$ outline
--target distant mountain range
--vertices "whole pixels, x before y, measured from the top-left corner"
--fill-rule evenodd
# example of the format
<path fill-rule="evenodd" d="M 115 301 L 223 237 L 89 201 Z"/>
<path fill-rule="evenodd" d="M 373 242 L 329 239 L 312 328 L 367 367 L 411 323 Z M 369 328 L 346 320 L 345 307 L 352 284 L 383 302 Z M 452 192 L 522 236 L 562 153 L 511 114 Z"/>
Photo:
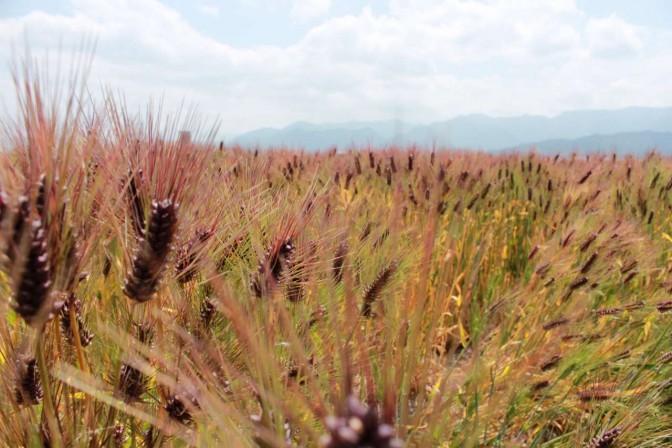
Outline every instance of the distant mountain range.
<path fill-rule="evenodd" d="M 640 132 L 627 132 L 611 134 L 596 134 L 575 139 L 553 139 L 516 146 L 505 150 L 525 150 L 533 147 L 541 153 L 552 154 L 560 153 L 567 154 L 575 150 L 582 151 L 614 152 L 621 155 L 628 154 L 641 155 L 655 148 L 662 153 L 672 154 L 672 132 L 662 132 L 642 131 Z"/>
<path fill-rule="evenodd" d="M 266 128 L 256 130 L 228 139 L 228 143 L 236 143 L 246 146 L 274 147 L 281 146 L 311 150 L 326 149 L 335 146 L 344 149 L 351 146 L 420 145 L 491 151 L 526 150 L 534 146 L 540 151 L 598 150 L 625 153 L 642 153 L 654 148 L 664 152 L 672 152 L 672 108 L 654 108 L 632 107 L 618 110 L 585 110 L 566 112 L 554 117 L 528 115 L 509 117 L 495 117 L 479 114 L 459 116 L 449 120 L 426 125 L 414 125 L 399 121 L 354 122 L 330 124 L 313 124 L 305 122 L 298 122 L 282 129 Z"/>

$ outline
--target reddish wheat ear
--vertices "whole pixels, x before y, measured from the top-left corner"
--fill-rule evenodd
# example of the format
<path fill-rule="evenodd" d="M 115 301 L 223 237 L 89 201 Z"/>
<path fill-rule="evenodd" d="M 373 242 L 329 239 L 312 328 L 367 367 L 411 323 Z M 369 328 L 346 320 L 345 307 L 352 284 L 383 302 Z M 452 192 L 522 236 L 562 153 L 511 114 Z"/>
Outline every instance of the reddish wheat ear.
<path fill-rule="evenodd" d="M 569 320 L 565 318 L 559 318 L 546 323 L 541 327 L 546 331 L 548 331 L 566 324 L 570 321 Z"/>
<path fill-rule="evenodd" d="M 622 431 L 620 428 L 616 427 L 611 429 L 604 432 L 600 435 L 594 437 L 584 448 L 604 448 L 611 447 L 617 438 L 621 435 Z"/>
<path fill-rule="evenodd" d="M 142 179 L 142 170 L 138 170 L 135 174 L 129 169 L 127 173 L 126 179 L 128 183 L 128 187 L 126 191 L 127 202 L 130 209 L 130 213 L 131 219 L 137 238 L 145 238 L 145 228 L 144 203 L 139 191 L 137 179 Z"/>
<path fill-rule="evenodd" d="M 361 312 L 362 316 L 369 317 L 372 315 L 372 305 L 390 280 L 398 265 L 398 261 L 395 261 L 380 271 L 371 285 L 365 289 L 364 294 Z"/>
<path fill-rule="evenodd" d="M 584 402 L 601 401 L 609 399 L 615 396 L 614 391 L 608 388 L 606 388 L 595 386 L 582 391 L 579 394 L 579 399 Z"/>
<path fill-rule="evenodd" d="M 595 252 L 588 258 L 588 259 L 582 267 L 580 271 L 583 275 L 584 274 L 588 273 L 594 264 L 597 259 L 599 253 Z"/>
<path fill-rule="evenodd" d="M 348 249 L 347 242 L 343 241 L 338 247 L 334 255 L 332 270 L 335 281 L 339 284 L 342 280 L 344 268 Z"/>
<path fill-rule="evenodd" d="M 535 383 L 533 383 L 531 387 L 532 391 L 538 391 L 546 388 L 550 385 L 550 381 L 548 380 L 542 380 Z"/>
<path fill-rule="evenodd" d="M 284 241 L 278 240 L 271 245 L 258 264 L 256 273 L 252 277 L 250 284 L 251 289 L 257 298 L 265 297 L 270 291 L 281 279 L 286 272 L 290 271 L 294 263 L 294 255 L 296 248 L 294 245 L 291 237 L 287 237 Z"/>
<path fill-rule="evenodd" d="M 623 311 L 621 310 L 623 309 L 615 307 L 613 308 L 609 308 L 599 309 L 594 312 L 598 316 L 602 316 L 619 314 Z"/>
<path fill-rule="evenodd" d="M 540 369 L 541 371 L 545 371 L 549 370 L 553 368 L 560 362 L 562 358 L 559 354 L 555 354 L 550 357 L 542 362 L 540 365 Z"/>

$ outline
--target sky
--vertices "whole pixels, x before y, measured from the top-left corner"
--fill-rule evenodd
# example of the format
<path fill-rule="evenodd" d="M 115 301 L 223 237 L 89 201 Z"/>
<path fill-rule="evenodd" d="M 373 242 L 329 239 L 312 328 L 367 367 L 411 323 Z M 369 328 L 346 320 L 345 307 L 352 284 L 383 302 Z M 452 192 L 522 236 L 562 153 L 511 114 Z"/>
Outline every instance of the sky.
<path fill-rule="evenodd" d="M 661 0 L 263 0 L 0 0 L 0 114 L 15 114 L 10 63 L 28 47 L 38 60 L 48 54 L 53 61 L 61 48 L 63 62 L 76 53 L 84 39 L 96 39 L 96 48 L 88 83 L 94 97 L 106 88 L 123 93 L 128 109 L 140 110 L 152 99 L 162 98 L 165 109 L 176 109 L 182 104 L 196 105 L 203 116 L 220 121 L 223 134 L 231 135 L 262 127 L 283 127 L 299 120 L 320 123 L 401 119 L 413 123 L 432 123 L 464 114 L 481 113 L 499 116 L 526 114 L 554 115 L 574 109 L 614 109 L 632 106 L 672 107 L 672 1 Z"/>

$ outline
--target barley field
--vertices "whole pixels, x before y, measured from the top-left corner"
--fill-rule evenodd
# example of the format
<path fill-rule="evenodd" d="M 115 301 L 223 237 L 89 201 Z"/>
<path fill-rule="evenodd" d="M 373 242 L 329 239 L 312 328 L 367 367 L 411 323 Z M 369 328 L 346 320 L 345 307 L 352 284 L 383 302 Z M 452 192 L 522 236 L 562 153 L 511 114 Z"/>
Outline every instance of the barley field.
<path fill-rule="evenodd" d="M 654 152 L 642 158 L 608 154 L 541 155 L 536 153 L 488 154 L 445 148 L 402 147 L 329 149 L 315 153 L 276 148 L 231 147 L 214 140 L 216 130 L 190 109 L 171 116 L 156 105 L 136 115 L 113 93 L 97 104 L 87 102 L 83 80 L 53 89 L 28 64 L 15 80 L 21 112 L 4 126 L 3 150 L 0 154 L 0 290 L 0 445 L 10 447 L 155 447 L 159 446 L 260 447 L 663 447 L 672 444 L 672 255 L 672 160 Z"/>

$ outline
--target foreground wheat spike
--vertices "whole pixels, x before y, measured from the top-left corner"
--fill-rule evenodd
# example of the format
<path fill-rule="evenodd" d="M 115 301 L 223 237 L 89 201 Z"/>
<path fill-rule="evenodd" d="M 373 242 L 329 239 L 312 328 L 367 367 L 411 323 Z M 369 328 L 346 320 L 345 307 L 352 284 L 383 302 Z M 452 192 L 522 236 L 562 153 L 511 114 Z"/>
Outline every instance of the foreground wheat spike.
<path fill-rule="evenodd" d="M 606 431 L 600 435 L 593 438 L 586 446 L 586 448 L 605 448 L 613 446 L 613 444 L 617 437 L 621 435 L 622 431 L 620 428 L 616 427 Z"/>
<path fill-rule="evenodd" d="M 364 292 L 363 303 L 361 311 L 361 314 L 366 317 L 370 317 L 372 313 L 372 305 L 381 293 L 391 278 L 398 265 L 396 260 L 379 272 L 372 284 L 367 287 Z"/>
<path fill-rule="evenodd" d="M 33 220 L 29 244 L 29 248 L 24 267 L 16 287 L 14 309 L 29 324 L 33 324 L 40 313 L 42 308 L 48 300 L 51 283 L 51 276 L 45 231 L 40 220 Z"/>
<path fill-rule="evenodd" d="M 16 400 L 18 404 L 32 405 L 40 403 L 43 397 L 43 391 L 38 368 L 37 362 L 35 358 L 27 360 L 21 359 L 19 362 L 17 380 L 14 387 Z"/>
<path fill-rule="evenodd" d="M 549 370 L 553 368 L 560 362 L 562 358 L 559 354 L 555 354 L 544 360 L 540 365 L 540 369 L 541 371 L 545 371 Z"/>
<path fill-rule="evenodd" d="M 347 398 L 344 412 L 339 416 L 330 416 L 325 419 L 325 423 L 328 433 L 320 437 L 320 446 L 324 448 L 351 448 L 360 447 L 383 448 L 395 448 L 403 446 L 403 440 L 394 437 L 394 428 L 388 424 L 382 422 L 374 409 L 365 407 L 352 395 Z"/>
<path fill-rule="evenodd" d="M 287 298 L 290 302 L 295 303 L 299 302 L 303 299 L 305 294 L 304 287 L 305 279 L 298 273 L 296 273 L 287 279 L 287 284 L 285 294 Z"/>
<path fill-rule="evenodd" d="M 308 327 L 312 327 L 318 323 L 326 318 L 327 312 L 327 308 L 323 305 L 319 305 L 314 309 L 310 312 L 310 318 L 308 322 Z"/>
<path fill-rule="evenodd" d="M 288 259 L 288 269 L 282 275 L 285 285 L 285 296 L 290 302 L 295 303 L 302 301 L 305 297 L 306 291 L 304 287 L 308 281 L 308 274 L 305 267 L 312 264 L 317 250 L 317 245 L 314 241 L 310 241 L 307 248 L 297 262 L 293 257 Z"/>
<path fill-rule="evenodd" d="M 545 323 L 542 327 L 544 331 L 548 331 L 567 324 L 569 320 L 563 317 L 557 319 L 549 321 L 550 322 Z"/>
<path fill-rule="evenodd" d="M 287 237 L 281 244 L 277 242 L 271 246 L 262 259 L 259 261 L 257 271 L 251 282 L 251 288 L 257 298 L 260 298 L 271 289 L 272 285 L 277 284 L 285 272 L 291 269 L 294 262 L 293 257 L 296 248 L 294 245 L 291 237 Z"/>
<path fill-rule="evenodd" d="M 137 173 L 132 173 L 130 168 L 127 173 L 128 183 L 127 196 L 128 204 L 131 209 L 131 217 L 134 229 L 138 238 L 144 238 L 145 234 L 144 205 L 142 198 L 139 193 L 136 178 L 142 178 L 142 170 L 138 170 Z"/>
<path fill-rule="evenodd" d="M 127 439 L 124 424 L 118 423 L 115 427 L 112 439 L 115 447 L 122 448 L 125 444 Z"/>
<path fill-rule="evenodd" d="M 163 439 L 160 439 L 161 431 L 154 426 L 152 424 L 143 434 L 143 447 L 150 448 L 158 448 L 163 446 Z"/>
<path fill-rule="evenodd" d="M 180 249 L 177 254 L 177 260 L 175 265 L 175 269 L 177 276 L 179 282 L 183 284 L 187 283 L 193 279 L 197 272 L 198 251 L 210 238 L 213 234 L 211 231 L 206 229 L 197 231 L 195 235 L 185 244 Z"/>
<path fill-rule="evenodd" d="M 546 388 L 550 385 L 550 381 L 548 380 L 541 380 L 532 384 L 531 387 L 532 391 L 535 392 L 539 391 Z"/>
<path fill-rule="evenodd" d="M 334 277 L 336 282 L 339 283 L 342 281 L 343 274 L 343 270 L 348 249 L 347 243 L 344 240 L 338 247 L 334 255 L 333 266 L 332 268 Z"/>
<path fill-rule="evenodd" d="M 7 246 L 6 251 L 7 256 L 11 262 L 16 260 L 18 250 L 28 226 L 31 209 L 30 201 L 27 196 L 21 196 L 18 200 L 18 205 L 11 224 L 11 240 Z"/>
<path fill-rule="evenodd" d="M 125 282 L 123 289 L 124 293 L 131 299 L 141 303 L 150 300 L 157 290 L 163 273 L 165 269 L 166 261 L 171 249 L 171 245 L 177 228 L 177 215 L 178 205 L 168 198 L 160 202 L 153 200 L 146 239 L 141 240 L 133 262 L 131 270 Z"/>
<path fill-rule="evenodd" d="M 143 322 L 141 323 L 136 323 L 134 327 L 134 335 L 138 341 L 151 347 L 155 334 L 155 330 L 151 322 Z"/>
<path fill-rule="evenodd" d="M 657 302 L 655 306 L 660 313 L 664 313 L 668 311 L 672 310 L 672 301 L 668 300 L 668 301 Z"/>
<path fill-rule="evenodd" d="M 216 312 L 216 306 L 212 299 L 206 297 L 202 302 L 200 308 L 200 315 L 202 323 L 205 328 L 210 328 L 211 325 Z"/>
<path fill-rule="evenodd" d="M 46 174 L 43 173 L 40 177 L 38 181 L 38 191 L 36 199 L 35 204 L 36 209 L 41 219 L 45 217 L 44 213 L 47 203 L 47 195 L 46 178 Z"/>
<path fill-rule="evenodd" d="M 80 272 L 82 252 L 78 239 L 79 235 L 73 232 L 69 235 L 67 245 L 68 249 L 65 256 L 63 264 L 65 268 L 64 273 L 65 281 L 63 290 L 68 291 L 74 290 L 77 283 L 87 278 L 86 273 Z"/>
<path fill-rule="evenodd" d="M 87 347 L 92 341 L 95 335 L 90 332 L 82 317 L 82 305 L 80 300 L 76 298 L 74 294 L 69 294 L 60 311 L 60 320 L 62 331 L 65 336 L 70 343 L 74 344 L 75 333 L 71 324 L 70 309 L 73 310 L 81 345 L 83 347 Z"/>
<path fill-rule="evenodd" d="M 144 393 L 147 389 L 149 380 L 142 372 L 130 365 L 125 363 L 121 365 L 119 384 L 119 389 L 128 400 L 138 400 Z"/>
<path fill-rule="evenodd" d="M 120 370 L 119 389 L 127 400 L 137 400 L 146 392 L 149 382 L 149 378 L 136 368 L 129 364 L 123 363 Z M 138 323 L 134 325 L 134 336 L 140 343 L 148 346 L 152 346 L 152 341 L 154 337 L 154 329 L 148 321 L 144 323 Z"/>
<path fill-rule="evenodd" d="M 187 406 L 181 397 L 176 394 L 168 397 L 164 406 L 164 408 L 170 417 L 171 418 L 183 424 L 187 424 L 191 422 L 193 418 Z M 192 398 L 190 405 L 196 408 L 198 407 L 198 401 Z"/>
<path fill-rule="evenodd" d="M 47 422 L 43 420 L 39 426 L 39 439 L 41 443 L 41 446 L 45 447 L 49 447 L 53 446 L 53 442 L 49 426 Z"/>

